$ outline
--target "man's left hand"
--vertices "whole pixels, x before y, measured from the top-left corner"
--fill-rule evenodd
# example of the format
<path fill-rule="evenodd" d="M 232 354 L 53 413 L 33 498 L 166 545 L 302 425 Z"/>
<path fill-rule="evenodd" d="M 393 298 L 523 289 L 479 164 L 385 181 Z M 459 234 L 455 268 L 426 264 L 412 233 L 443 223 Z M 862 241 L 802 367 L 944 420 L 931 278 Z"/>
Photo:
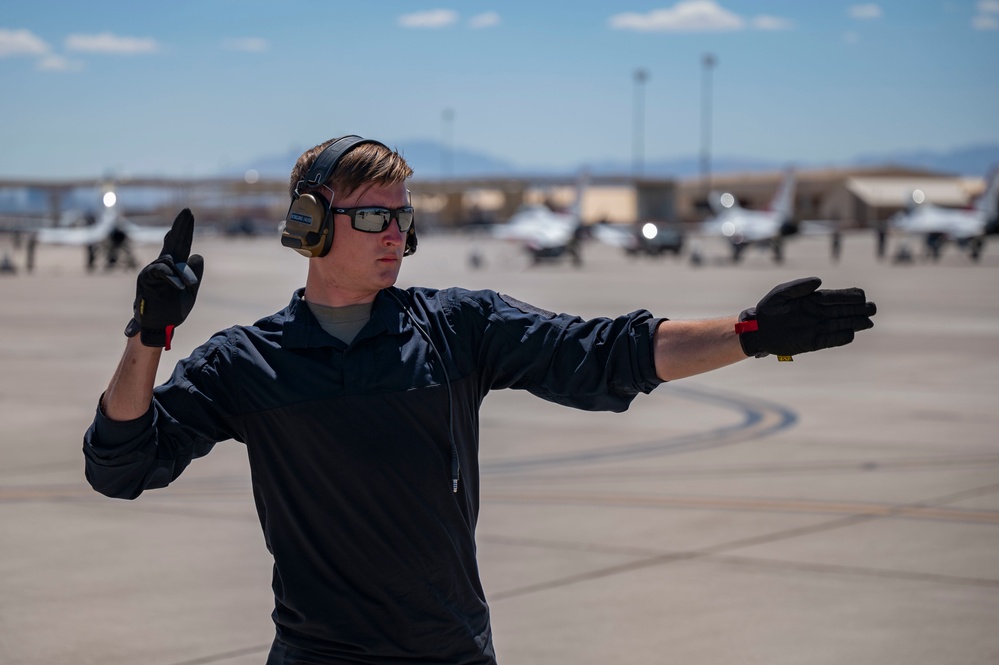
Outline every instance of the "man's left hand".
<path fill-rule="evenodd" d="M 755 307 L 745 310 L 740 316 L 740 322 L 755 322 L 755 326 L 750 323 L 739 323 L 749 329 L 739 335 L 743 350 L 749 356 L 762 357 L 769 354 L 788 356 L 848 344 L 854 340 L 855 332 L 874 327 L 871 318 L 876 312 L 876 304 L 867 301 L 864 289 L 854 288 L 830 290 L 817 290 L 822 281 L 817 277 L 808 277 L 781 284 L 770 291 Z"/>

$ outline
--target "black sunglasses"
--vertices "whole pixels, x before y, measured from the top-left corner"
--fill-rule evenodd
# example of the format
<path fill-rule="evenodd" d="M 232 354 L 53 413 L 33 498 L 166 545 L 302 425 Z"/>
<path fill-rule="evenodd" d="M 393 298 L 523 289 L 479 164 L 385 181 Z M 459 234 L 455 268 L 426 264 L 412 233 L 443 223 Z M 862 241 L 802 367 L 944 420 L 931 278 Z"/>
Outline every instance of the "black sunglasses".
<path fill-rule="evenodd" d="M 359 231 L 370 233 L 381 233 L 387 229 L 393 218 L 397 220 L 399 228 L 402 233 L 407 233 L 413 224 L 414 218 L 414 209 L 411 205 L 395 209 L 380 207 L 332 208 L 333 213 L 350 215 L 352 228 Z"/>

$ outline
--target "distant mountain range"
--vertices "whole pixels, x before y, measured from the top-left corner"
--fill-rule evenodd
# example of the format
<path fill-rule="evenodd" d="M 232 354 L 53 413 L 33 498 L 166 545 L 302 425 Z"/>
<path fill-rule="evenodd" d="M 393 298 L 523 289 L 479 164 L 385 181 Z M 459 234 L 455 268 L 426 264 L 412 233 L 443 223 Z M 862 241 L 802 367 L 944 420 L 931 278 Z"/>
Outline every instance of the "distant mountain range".
<path fill-rule="evenodd" d="M 889 163 L 915 167 L 967 176 L 985 176 L 991 168 L 999 167 L 999 144 L 984 144 L 946 151 L 915 150 L 878 155 L 876 154 L 858 156 L 853 163 L 857 165 L 868 166 Z"/>
<path fill-rule="evenodd" d="M 574 169 L 536 168 L 522 165 L 484 152 L 457 147 L 449 156 L 437 141 L 417 139 L 392 143 L 392 147 L 398 148 L 413 168 L 417 179 L 438 179 L 443 175 L 455 177 L 555 175 L 574 173 L 585 166 L 591 173 L 598 175 L 626 175 L 632 172 L 632 162 L 605 160 L 581 165 Z M 794 162 L 797 168 L 859 167 L 892 165 L 920 168 L 949 174 L 967 176 L 983 176 L 989 169 L 999 165 L 999 143 L 967 146 L 950 150 L 918 150 L 863 154 L 844 162 Z M 700 174 L 700 161 L 698 156 L 684 156 L 661 160 L 646 160 L 642 173 L 648 177 L 688 178 Z M 712 173 L 724 173 L 781 170 L 790 164 L 781 161 L 721 155 L 711 157 Z M 241 170 L 234 170 L 227 175 L 241 175 L 245 170 L 256 169 L 262 177 L 280 178 L 287 177 L 304 147 L 290 150 L 286 154 L 264 156 L 249 163 Z"/>

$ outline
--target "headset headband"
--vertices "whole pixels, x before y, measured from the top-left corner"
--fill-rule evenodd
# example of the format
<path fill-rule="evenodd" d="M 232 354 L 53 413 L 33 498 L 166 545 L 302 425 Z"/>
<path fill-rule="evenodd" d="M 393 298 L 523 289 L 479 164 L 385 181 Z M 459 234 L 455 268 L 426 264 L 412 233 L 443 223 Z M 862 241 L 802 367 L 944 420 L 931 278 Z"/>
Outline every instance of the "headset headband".
<path fill-rule="evenodd" d="M 365 139 L 356 135 L 347 135 L 334 140 L 318 157 L 299 185 L 303 183 L 309 188 L 317 187 L 326 182 L 335 166 L 344 155 L 358 145 L 367 144 L 374 144 L 388 148 L 377 140 Z M 298 188 L 297 184 L 296 193 Z"/>

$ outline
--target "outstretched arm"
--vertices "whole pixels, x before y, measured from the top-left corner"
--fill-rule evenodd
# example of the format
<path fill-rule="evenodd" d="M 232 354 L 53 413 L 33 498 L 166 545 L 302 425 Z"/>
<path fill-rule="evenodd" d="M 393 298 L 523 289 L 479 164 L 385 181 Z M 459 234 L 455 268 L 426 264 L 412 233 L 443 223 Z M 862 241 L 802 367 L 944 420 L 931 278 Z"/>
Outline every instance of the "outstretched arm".
<path fill-rule="evenodd" d="M 658 326 L 655 335 L 655 363 L 657 375 L 664 381 L 675 380 L 717 369 L 747 358 L 735 330 L 736 316 L 718 319 L 683 321 L 663 321 Z"/>
<path fill-rule="evenodd" d="M 797 354 L 848 344 L 853 341 L 856 332 L 874 327 L 871 318 L 876 312 L 876 304 L 867 301 L 865 292 L 858 288 L 831 290 L 817 290 L 822 281 L 816 277 L 808 277 L 781 284 L 773 289 L 754 307 L 745 310 L 737 317 L 695 321 L 663 321 L 657 328 L 655 338 L 655 363 L 658 376 L 664 380 L 672 380 L 698 374 L 728 365 L 750 356 L 761 357 L 772 354 L 785 359 Z"/>

